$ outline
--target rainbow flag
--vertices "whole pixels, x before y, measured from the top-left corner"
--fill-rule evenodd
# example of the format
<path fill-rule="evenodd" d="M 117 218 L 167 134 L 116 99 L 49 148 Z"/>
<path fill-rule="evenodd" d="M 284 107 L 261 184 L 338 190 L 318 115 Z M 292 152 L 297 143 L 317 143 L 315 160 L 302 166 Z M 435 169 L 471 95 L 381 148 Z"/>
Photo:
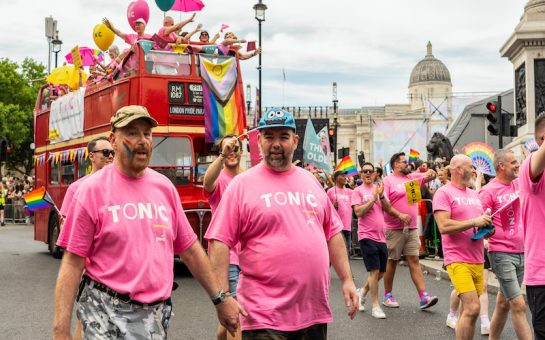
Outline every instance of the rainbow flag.
<path fill-rule="evenodd" d="M 246 125 L 245 107 L 244 100 L 239 84 L 237 65 L 235 57 L 223 58 L 211 57 L 200 55 L 200 66 L 203 88 L 203 95 L 205 122 L 205 138 L 206 142 L 213 142 L 222 137 L 228 134 L 242 134 Z"/>
<path fill-rule="evenodd" d="M 23 198 L 29 210 L 33 211 L 53 206 L 55 205 L 52 199 L 43 186 L 34 190 L 23 196 Z"/>
<path fill-rule="evenodd" d="M 419 158 L 420 157 L 420 153 L 417 151 L 411 148 L 410 150 L 409 157 L 409 163 L 415 163 Z"/>
<path fill-rule="evenodd" d="M 346 171 L 347 175 L 354 176 L 352 175 L 357 175 L 358 173 L 357 169 L 354 163 L 351 159 L 350 156 L 345 156 L 338 164 L 334 171 Z"/>

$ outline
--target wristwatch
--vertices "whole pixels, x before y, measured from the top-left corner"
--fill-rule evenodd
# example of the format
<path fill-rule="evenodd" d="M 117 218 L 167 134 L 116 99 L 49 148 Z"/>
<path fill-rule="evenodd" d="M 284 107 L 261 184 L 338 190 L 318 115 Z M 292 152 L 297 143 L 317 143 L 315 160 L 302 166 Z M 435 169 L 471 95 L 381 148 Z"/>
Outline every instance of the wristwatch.
<path fill-rule="evenodd" d="M 227 300 L 229 296 L 228 295 L 224 293 L 223 289 L 220 289 L 220 290 L 216 295 L 211 297 L 211 299 L 214 305 L 217 305 Z"/>

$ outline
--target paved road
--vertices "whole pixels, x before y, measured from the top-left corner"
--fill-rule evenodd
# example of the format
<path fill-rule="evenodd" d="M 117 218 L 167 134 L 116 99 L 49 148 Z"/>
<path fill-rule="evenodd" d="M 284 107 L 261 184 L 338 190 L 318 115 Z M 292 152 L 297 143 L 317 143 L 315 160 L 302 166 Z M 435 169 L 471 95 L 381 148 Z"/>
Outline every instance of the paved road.
<path fill-rule="evenodd" d="M 0 339 L 50 339 L 53 308 L 54 285 L 60 262 L 48 255 L 46 245 L 33 240 L 33 226 L 10 225 L 0 228 L 0 296 L 2 300 L 0 311 Z M 349 320 L 342 304 L 340 282 L 334 273 L 332 277 L 332 287 L 330 298 L 335 320 L 328 328 L 329 339 L 454 339 L 454 332 L 445 326 L 445 319 L 448 312 L 448 297 L 450 293 L 450 284 L 447 280 L 436 281 L 433 275 L 425 277 L 429 292 L 440 296 L 440 302 L 429 312 L 419 312 L 417 297 L 406 267 L 400 266 L 393 291 L 402 307 L 398 309 L 385 309 L 388 318 L 384 320 L 377 320 L 371 317 L 369 312 L 359 313 L 353 321 Z M 196 282 L 181 266 L 176 266 L 176 280 L 181 287 L 173 293 L 175 312 L 170 333 L 170 339 L 214 339 L 216 322 L 215 310 L 205 293 Z M 358 284 L 365 278 L 361 260 L 352 260 L 351 264 Z M 501 339 L 512 339 L 516 337 L 510 320 Z M 495 298 L 490 296 L 490 315 L 494 306 Z M 479 334 L 474 339 L 484 339 Z"/>

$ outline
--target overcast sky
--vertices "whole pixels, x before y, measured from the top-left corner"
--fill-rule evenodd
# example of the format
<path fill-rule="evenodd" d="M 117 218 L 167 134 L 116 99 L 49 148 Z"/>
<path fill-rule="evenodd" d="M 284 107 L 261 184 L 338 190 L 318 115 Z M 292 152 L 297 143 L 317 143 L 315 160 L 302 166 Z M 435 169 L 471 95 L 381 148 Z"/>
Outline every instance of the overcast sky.
<path fill-rule="evenodd" d="M 339 107 L 346 108 L 407 102 L 407 90 L 411 69 L 426 55 L 426 44 L 429 39 L 432 43 L 434 56 L 443 61 L 450 71 L 454 92 L 502 91 L 513 87 L 512 64 L 505 58 L 500 58 L 499 49 L 512 33 L 522 14 L 527 0 L 459 0 L 455 1 L 433 0 L 298 0 L 263 0 L 268 7 L 263 29 L 263 106 L 284 105 L 288 106 L 331 105 L 331 83 L 338 82 Z M 20 61 L 29 56 L 47 65 L 47 45 L 44 29 L 44 17 L 51 15 L 57 20 L 60 38 L 64 42 L 59 60 L 75 45 L 95 47 L 92 37 L 92 28 L 106 16 L 123 32 L 131 31 L 126 18 L 126 10 L 129 0 L 84 0 L 14 1 L 0 0 L 3 14 L 0 29 L 4 34 L 0 56 Z M 195 23 L 201 22 L 213 35 L 224 22 L 243 39 L 256 40 L 258 31 L 253 9 L 255 0 L 203 0 L 206 6 L 197 16 Z M 244 82 L 254 88 L 258 81 L 257 58 L 242 62 Z M 151 13 L 146 33 L 154 33 L 161 27 L 163 15 L 153 0 L 148 0 Z M 186 13 L 168 12 L 178 21 L 187 17 Z M 124 42 L 116 38 L 115 44 L 125 46 Z M 283 69 L 287 78 L 283 82 Z"/>

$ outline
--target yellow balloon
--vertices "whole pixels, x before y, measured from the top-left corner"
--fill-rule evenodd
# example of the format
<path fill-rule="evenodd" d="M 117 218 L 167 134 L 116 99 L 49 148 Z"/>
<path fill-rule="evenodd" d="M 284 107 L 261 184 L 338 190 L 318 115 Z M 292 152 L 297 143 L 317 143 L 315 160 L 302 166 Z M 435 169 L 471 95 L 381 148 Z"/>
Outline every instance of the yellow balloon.
<path fill-rule="evenodd" d="M 105 51 L 110 47 L 114 40 L 114 35 L 113 31 L 108 28 L 105 24 L 99 24 L 94 27 L 93 32 L 93 38 L 95 43 L 100 50 Z"/>

